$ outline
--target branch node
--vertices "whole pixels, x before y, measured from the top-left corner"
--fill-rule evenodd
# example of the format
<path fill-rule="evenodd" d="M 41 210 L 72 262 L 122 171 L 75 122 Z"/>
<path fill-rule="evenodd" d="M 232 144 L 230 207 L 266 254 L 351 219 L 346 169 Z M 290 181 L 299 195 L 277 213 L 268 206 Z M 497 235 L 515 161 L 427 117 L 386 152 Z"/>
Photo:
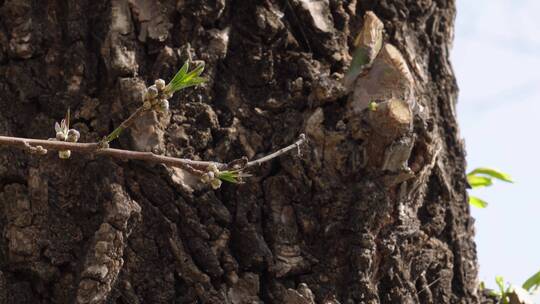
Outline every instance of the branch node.
<path fill-rule="evenodd" d="M 236 170 L 240 170 L 244 168 L 245 168 L 249 161 L 247 157 L 245 156 L 242 157 L 234 160 L 228 163 L 226 166 L 229 169 Z"/>

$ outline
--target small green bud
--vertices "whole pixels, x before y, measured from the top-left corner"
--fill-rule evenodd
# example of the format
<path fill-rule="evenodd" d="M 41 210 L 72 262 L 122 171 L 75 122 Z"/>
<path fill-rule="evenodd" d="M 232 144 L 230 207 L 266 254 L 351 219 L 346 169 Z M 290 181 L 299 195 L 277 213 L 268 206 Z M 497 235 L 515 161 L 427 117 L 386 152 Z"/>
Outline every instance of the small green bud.
<path fill-rule="evenodd" d="M 69 150 L 63 150 L 59 151 L 59 158 L 62 159 L 69 159 L 71 155 L 71 151 Z"/>
<path fill-rule="evenodd" d="M 159 79 L 155 80 L 155 85 L 157 89 L 157 90 L 161 92 L 165 87 L 166 84 L 164 80 L 162 79 Z"/>
<path fill-rule="evenodd" d="M 368 107 L 370 111 L 376 111 L 378 107 L 378 104 L 376 102 L 372 101 L 370 102 Z"/>
<path fill-rule="evenodd" d="M 74 129 L 70 129 L 68 132 L 67 136 L 67 140 L 68 142 L 72 142 L 74 143 L 78 141 L 80 137 L 80 133 L 76 130 Z"/>

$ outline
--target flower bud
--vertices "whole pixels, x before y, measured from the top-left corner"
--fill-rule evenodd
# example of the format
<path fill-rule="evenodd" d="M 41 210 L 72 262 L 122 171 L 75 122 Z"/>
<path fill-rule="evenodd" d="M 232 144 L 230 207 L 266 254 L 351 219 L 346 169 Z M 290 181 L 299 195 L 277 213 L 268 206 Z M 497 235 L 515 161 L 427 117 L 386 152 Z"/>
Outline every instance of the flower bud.
<path fill-rule="evenodd" d="M 57 132 L 56 135 L 56 139 L 60 141 L 65 141 L 66 139 L 67 138 L 65 133 L 60 131 L 61 132 Z"/>
<path fill-rule="evenodd" d="M 74 129 L 70 129 L 68 132 L 67 136 L 67 140 L 68 142 L 72 142 L 74 143 L 78 141 L 80 137 L 80 133 L 76 130 Z"/>
<path fill-rule="evenodd" d="M 158 107 L 159 111 L 163 113 L 165 113 L 169 111 L 169 101 L 165 99 L 161 99 L 159 102 Z"/>
<path fill-rule="evenodd" d="M 204 183 L 210 183 L 211 180 L 207 174 L 203 174 L 201 177 L 201 181 Z"/>
<path fill-rule="evenodd" d="M 148 99 L 154 99 L 158 94 L 158 90 L 154 84 L 147 89 L 147 95 Z"/>
<path fill-rule="evenodd" d="M 71 155 L 71 151 L 69 150 L 63 150 L 59 151 L 59 158 L 64 159 L 69 159 Z"/>
<path fill-rule="evenodd" d="M 147 110 L 151 109 L 152 105 L 151 102 L 147 101 L 144 101 L 143 106 L 144 109 Z"/>
<path fill-rule="evenodd" d="M 159 79 L 155 80 L 155 85 L 158 91 L 162 91 L 165 87 L 165 85 L 166 85 L 164 80 L 162 79 Z"/>
<path fill-rule="evenodd" d="M 378 108 L 378 104 L 376 102 L 372 101 L 371 101 L 368 106 L 369 110 L 372 111 L 376 111 Z"/>
<path fill-rule="evenodd" d="M 219 173 L 219 171 L 216 164 L 213 163 L 208 166 L 208 171 L 215 173 Z"/>
<path fill-rule="evenodd" d="M 219 179 L 214 179 L 211 181 L 211 185 L 214 190 L 219 189 L 221 187 L 222 183 L 223 182 Z"/>
<path fill-rule="evenodd" d="M 43 146 L 38 145 L 36 148 L 36 153 L 42 155 L 46 155 L 47 153 L 47 149 L 43 148 Z"/>

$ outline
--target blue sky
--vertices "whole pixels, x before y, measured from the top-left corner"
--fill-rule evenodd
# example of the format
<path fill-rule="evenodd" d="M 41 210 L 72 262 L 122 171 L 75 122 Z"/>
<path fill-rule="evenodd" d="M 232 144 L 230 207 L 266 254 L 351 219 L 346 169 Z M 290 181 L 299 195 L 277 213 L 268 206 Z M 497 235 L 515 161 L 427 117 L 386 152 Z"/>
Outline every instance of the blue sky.
<path fill-rule="evenodd" d="M 460 90 L 458 105 L 458 117 L 461 135 L 465 140 L 469 170 L 481 166 L 494 167 L 511 174 L 516 184 L 497 183 L 491 188 L 475 190 L 471 193 L 488 201 L 490 205 L 485 209 L 473 209 L 472 213 L 476 221 L 476 238 L 480 269 L 480 278 L 493 288 L 495 275 L 503 275 L 506 280 L 518 285 L 540 269 L 540 240 L 536 238 L 540 225 L 540 137 L 540 20 L 540 0 L 457 0 L 457 15 L 452 60 Z M 540 304 L 540 296 L 535 298 Z"/>

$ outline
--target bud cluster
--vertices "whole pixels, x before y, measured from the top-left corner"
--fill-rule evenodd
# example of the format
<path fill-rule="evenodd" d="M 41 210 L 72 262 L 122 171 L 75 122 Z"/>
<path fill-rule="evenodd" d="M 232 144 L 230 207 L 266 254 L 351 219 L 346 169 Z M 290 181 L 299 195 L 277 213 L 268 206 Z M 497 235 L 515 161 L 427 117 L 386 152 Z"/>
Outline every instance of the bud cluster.
<path fill-rule="evenodd" d="M 172 94 L 165 90 L 166 85 L 164 79 L 156 79 L 154 85 L 148 87 L 144 95 L 143 107 L 147 110 L 152 109 L 159 112 L 165 113 L 169 111 L 169 103 L 168 99 L 172 98 Z"/>
<path fill-rule="evenodd" d="M 48 151 L 43 146 L 39 145 L 35 146 L 35 147 L 25 142 L 25 146 L 30 153 L 32 154 L 36 154 L 43 155 L 47 154 Z"/>
<path fill-rule="evenodd" d="M 55 123 L 55 127 L 56 135 L 55 140 L 75 143 L 79 140 L 80 136 L 80 132 L 74 129 L 69 129 L 69 122 L 67 119 L 63 119 L 60 124 Z M 71 154 L 71 150 L 59 150 L 59 158 L 66 159 L 70 158 Z"/>
<path fill-rule="evenodd" d="M 213 189 L 218 189 L 222 186 L 222 182 L 219 178 L 220 171 L 219 170 L 215 164 L 210 164 L 207 169 L 207 173 L 206 171 L 201 177 L 202 182 L 209 184 L 210 184 Z"/>

